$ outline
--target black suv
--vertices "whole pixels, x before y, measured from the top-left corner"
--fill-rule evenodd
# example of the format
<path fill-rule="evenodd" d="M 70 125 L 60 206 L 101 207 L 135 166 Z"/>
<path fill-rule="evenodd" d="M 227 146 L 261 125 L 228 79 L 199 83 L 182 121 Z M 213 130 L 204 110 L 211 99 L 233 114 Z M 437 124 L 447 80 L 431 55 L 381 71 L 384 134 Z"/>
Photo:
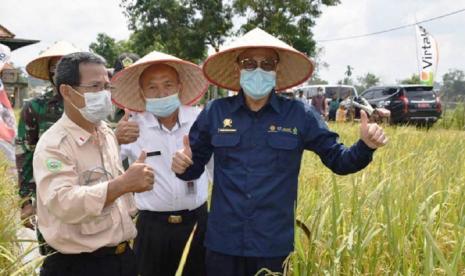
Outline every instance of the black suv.
<path fill-rule="evenodd" d="M 373 87 L 366 90 L 361 94 L 373 107 L 383 107 L 391 111 L 391 123 L 410 123 L 418 125 L 423 125 L 430 126 L 436 122 L 440 117 L 442 112 L 442 108 L 439 96 L 434 92 L 432 86 L 414 85 L 397 85 L 395 86 L 387 86 Z"/>

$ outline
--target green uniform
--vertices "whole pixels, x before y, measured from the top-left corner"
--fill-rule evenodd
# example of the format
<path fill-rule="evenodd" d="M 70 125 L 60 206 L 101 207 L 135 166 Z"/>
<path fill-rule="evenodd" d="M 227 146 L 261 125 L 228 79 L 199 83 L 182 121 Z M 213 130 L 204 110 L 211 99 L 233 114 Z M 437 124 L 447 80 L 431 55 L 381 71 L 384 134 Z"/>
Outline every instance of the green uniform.
<path fill-rule="evenodd" d="M 35 197 L 36 185 L 33 176 L 33 164 L 32 164 L 35 147 L 41 135 L 61 117 L 63 112 L 63 101 L 60 95 L 54 93 L 53 87 L 46 88 L 45 94 L 36 97 L 25 103 L 22 109 L 18 126 L 18 131 L 16 141 L 16 163 L 18 172 L 19 188 L 19 193 L 22 198 L 31 197 Z"/>

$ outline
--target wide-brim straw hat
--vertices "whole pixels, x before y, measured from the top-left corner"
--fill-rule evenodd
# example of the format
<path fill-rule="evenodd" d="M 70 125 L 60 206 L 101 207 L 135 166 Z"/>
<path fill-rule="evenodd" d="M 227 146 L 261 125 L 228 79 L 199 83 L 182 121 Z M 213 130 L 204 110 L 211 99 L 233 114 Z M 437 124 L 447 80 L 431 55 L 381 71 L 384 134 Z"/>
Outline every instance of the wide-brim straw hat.
<path fill-rule="evenodd" d="M 182 90 L 179 94 L 180 101 L 184 105 L 192 105 L 198 102 L 208 89 L 209 84 L 203 75 L 202 70 L 198 65 L 161 52 L 153 51 L 118 73 L 112 78 L 111 82 L 113 87 L 112 94 L 112 99 L 115 104 L 122 108 L 128 108 L 129 110 L 141 112 L 145 111 L 145 100 L 142 89 L 139 82 L 140 77 L 144 70 L 150 66 L 156 64 L 165 64 L 174 68 L 177 72 L 182 86 Z"/>
<path fill-rule="evenodd" d="M 275 89 L 279 91 L 295 86 L 305 81 L 312 75 L 314 68 L 313 62 L 304 54 L 259 28 L 255 28 L 234 41 L 230 44 L 208 58 L 203 65 L 203 71 L 207 79 L 214 84 L 225 89 L 236 91 L 240 90 L 240 74 L 235 68 L 238 56 L 247 49 L 254 48 L 272 48 L 279 54 L 279 60 L 276 79 L 276 85 Z"/>
<path fill-rule="evenodd" d="M 51 59 L 56 57 L 60 58 L 71 53 L 80 52 L 80 49 L 76 48 L 73 44 L 65 41 L 58 41 L 40 54 L 39 56 L 27 64 L 26 69 L 29 75 L 39 79 L 46 80 L 50 80 L 49 65 Z"/>

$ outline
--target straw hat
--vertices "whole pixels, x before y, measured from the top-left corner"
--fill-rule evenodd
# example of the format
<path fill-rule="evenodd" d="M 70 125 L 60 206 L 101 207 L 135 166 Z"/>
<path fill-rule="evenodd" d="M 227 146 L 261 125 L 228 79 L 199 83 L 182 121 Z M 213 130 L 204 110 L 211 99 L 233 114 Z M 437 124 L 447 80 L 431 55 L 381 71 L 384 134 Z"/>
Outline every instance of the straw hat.
<path fill-rule="evenodd" d="M 120 107 L 129 109 L 135 111 L 145 111 L 145 99 L 143 95 L 142 90 L 139 84 L 139 79 L 144 70 L 148 67 L 154 64 L 160 63 L 168 65 L 172 67 L 177 71 L 183 88 L 179 95 L 181 103 L 185 105 L 192 105 L 199 101 L 207 90 L 209 85 L 207 81 L 204 77 L 200 67 L 192 63 L 164 53 L 153 51 L 118 73 L 111 80 L 113 86 L 112 95 L 113 102 Z"/>
<path fill-rule="evenodd" d="M 203 71 L 207 79 L 216 85 L 229 90 L 238 91 L 240 88 L 240 74 L 235 70 L 235 66 L 238 56 L 245 50 L 251 48 L 271 48 L 278 52 L 279 59 L 276 82 L 276 90 L 284 90 L 302 83 L 310 77 L 314 69 L 313 62 L 305 55 L 287 44 L 264 31 L 259 28 L 255 28 L 222 49 L 217 53 L 210 56 L 205 62 L 203 66 Z"/>
<path fill-rule="evenodd" d="M 81 51 L 70 43 L 65 41 L 58 41 L 40 54 L 38 57 L 27 64 L 26 69 L 29 75 L 33 76 L 33 77 L 45 80 L 49 80 L 49 64 L 51 59 L 56 57 L 60 58 L 65 55 Z"/>

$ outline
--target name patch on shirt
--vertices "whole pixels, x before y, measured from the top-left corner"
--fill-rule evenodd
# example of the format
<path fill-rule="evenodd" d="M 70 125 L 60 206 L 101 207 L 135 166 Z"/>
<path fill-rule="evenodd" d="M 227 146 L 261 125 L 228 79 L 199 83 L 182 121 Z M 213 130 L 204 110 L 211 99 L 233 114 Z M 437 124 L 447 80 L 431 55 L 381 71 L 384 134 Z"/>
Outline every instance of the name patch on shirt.
<path fill-rule="evenodd" d="M 277 126 L 272 124 L 272 125 L 269 126 L 268 133 L 273 133 L 282 132 L 289 133 L 295 135 L 299 134 L 298 133 L 298 129 L 295 127 L 287 127 Z"/>
<path fill-rule="evenodd" d="M 228 118 L 227 118 L 223 120 L 223 128 L 219 128 L 218 131 L 219 132 L 224 132 L 228 133 L 235 132 L 238 130 L 234 128 L 233 127 L 233 123 L 232 119 Z"/>
<path fill-rule="evenodd" d="M 147 157 L 155 156 L 159 156 L 161 155 L 161 151 L 151 151 L 153 152 L 148 152 L 147 155 Z"/>

